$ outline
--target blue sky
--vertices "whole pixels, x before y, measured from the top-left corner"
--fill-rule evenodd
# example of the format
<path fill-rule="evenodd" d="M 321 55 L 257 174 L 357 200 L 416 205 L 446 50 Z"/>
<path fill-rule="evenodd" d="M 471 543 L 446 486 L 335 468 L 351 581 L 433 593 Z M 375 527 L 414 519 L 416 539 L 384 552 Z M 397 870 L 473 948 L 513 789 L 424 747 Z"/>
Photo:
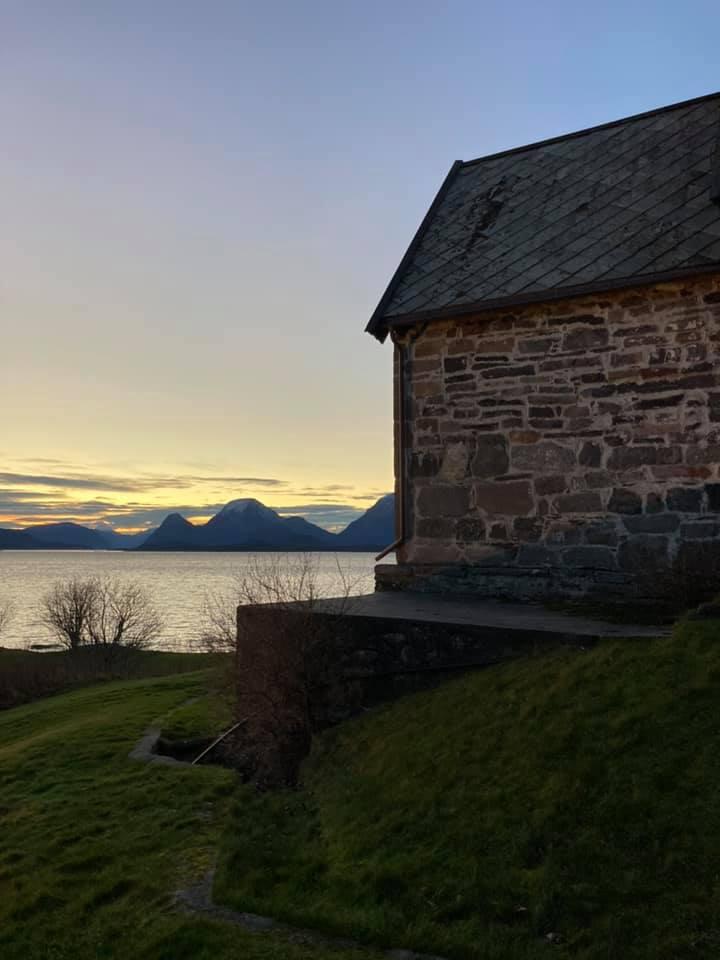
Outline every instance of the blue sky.
<path fill-rule="evenodd" d="M 129 529 L 180 505 L 203 517 L 214 504 L 245 495 L 319 516 L 350 517 L 392 486 L 390 353 L 362 329 L 450 164 L 713 91 L 720 86 L 717 47 L 720 7 L 709 3 L 586 3 L 266 2 L 0 2 L 0 117 L 5 141 L 0 161 L 4 227 L 0 236 L 0 329 L 2 346 L 0 472 L 16 479 L 0 483 L 0 522 L 22 524 L 40 517 L 107 519 Z"/>

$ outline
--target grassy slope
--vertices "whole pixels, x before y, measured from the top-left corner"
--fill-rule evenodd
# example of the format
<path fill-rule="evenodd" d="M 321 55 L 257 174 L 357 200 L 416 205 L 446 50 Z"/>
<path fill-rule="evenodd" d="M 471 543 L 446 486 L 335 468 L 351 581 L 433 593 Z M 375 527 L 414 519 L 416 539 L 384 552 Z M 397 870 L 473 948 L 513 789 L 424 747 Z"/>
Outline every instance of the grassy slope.
<path fill-rule="evenodd" d="M 352 952 L 333 953 L 287 943 L 280 938 L 254 935 L 228 925 L 185 917 L 173 910 L 170 897 L 179 886 L 205 872 L 216 851 L 228 799 L 238 786 L 234 774 L 218 768 L 169 768 L 130 761 L 126 754 L 147 725 L 207 689 L 207 674 L 191 673 L 159 679 L 103 684 L 47 699 L 0 713 L 0 957 L 7 960 L 207 960 L 218 957 L 251 960 L 305 960 L 327 956 L 342 959 L 357 956 Z"/>
<path fill-rule="evenodd" d="M 162 735 L 169 739 L 178 740 L 216 736 L 230 727 L 233 721 L 231 705 L 228 699 L 222 696 L 219 691 L 214 690 L 186 704 L 182 705 L 167 715 L 162 724 Z"/>
<path fill-rule="evenodd" d="M 504 958 L 574 957 L 584 960 L 673 960 L 720 956 L 720 622 L 682 625 L 668 641 L 611 642 L 591 652 L 565 653 L 506 665 L 459 679 L 432 693 L 413 696 L 337 728 L 322 738 L 306 768 L 304 792 L 260 798 L 244 788 L 236 805 L 216 894 L 224 902 L 384 943 L 461 957 Z"/>
<path fill-rule="evenodd" d="M 75 652 L 59 651 L 38 652 L 0 647 L 0 711 L 47 696 L 112 678 L 130 679 L 166 675 L 203 669 L 216 665 L 219 659 L 216 655 L 201 653 L 184 653 L 160 651 L 127 651 L 109 667 L 93 648 L 85 648 Z"/>

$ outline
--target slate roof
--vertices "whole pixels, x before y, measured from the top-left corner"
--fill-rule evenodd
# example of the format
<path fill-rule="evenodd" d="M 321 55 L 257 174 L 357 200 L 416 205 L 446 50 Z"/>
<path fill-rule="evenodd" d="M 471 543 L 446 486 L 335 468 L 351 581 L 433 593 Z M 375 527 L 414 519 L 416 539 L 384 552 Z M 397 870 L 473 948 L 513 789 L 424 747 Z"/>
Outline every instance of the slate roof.
<path fill-rule="evenodd" d="M 572 134 L 453 165 L 366 329 L 383 340 L 389 325 L 626 286 L 720 268 L 720 92 Z"/>

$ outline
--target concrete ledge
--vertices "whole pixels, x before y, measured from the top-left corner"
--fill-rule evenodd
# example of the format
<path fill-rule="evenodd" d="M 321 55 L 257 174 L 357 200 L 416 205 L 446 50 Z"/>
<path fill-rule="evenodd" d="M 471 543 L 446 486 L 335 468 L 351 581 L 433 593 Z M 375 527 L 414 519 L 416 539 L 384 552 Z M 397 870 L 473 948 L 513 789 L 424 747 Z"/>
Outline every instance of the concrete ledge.
<path fill-rule="evenodd" d="M 323 600 L 313 603 L 313 613 L 339 617 L 364 618 L 370 620 L 398 620 L 427 625 L 463 626 L 478 629 L 488 639 L 496 635 L 518 637 L 523 636 L 527 640 L 546 641 L 550 633 L 563 642 L 578 642 L 616 637 L 656 637 L 670 634 L 669 628 L 663 626 L 620 624 L 548 610 L 540 604 L 526 603 L 507 603 L 456 596 L 409 591 L 381 592 L 361 596 Z"/>
<path fill-rule="evenodd" d="M 314 730 L 338 722 L 370 706 L 436 685 L 460 671 L 483 668 L 521 657 L 534 657 L 564 646 L 585 651 L 603 639 L 618 638 L 647 639 L 667 634 L 667 628 L 641 625 L 619 625 L 547 610 L 541 605 L 492 603 L 406 592 L 378 593 L 344 599 L 329 599 L 295 607 L 298 616 L 307 616 L 310 609 L 317 650 L 326 664 L 331 664 L 330 679 L 314 690 L 311 705 Z"/>

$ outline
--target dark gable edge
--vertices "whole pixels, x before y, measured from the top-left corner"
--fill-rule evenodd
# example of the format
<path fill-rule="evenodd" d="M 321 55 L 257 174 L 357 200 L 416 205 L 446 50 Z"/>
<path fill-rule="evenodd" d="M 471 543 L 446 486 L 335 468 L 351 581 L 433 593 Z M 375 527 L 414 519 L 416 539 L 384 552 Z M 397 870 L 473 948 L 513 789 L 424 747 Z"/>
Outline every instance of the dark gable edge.
<path fill-rule="evenodd" d="M 444 198 L 457 172 L 463 165 L 462 161 L 456 160 L 451 167 L 428 210 L 418 228 L 369 321 L 365 329 L 369 333 L 382 343 L 387 338 L 387 323 L 383 317 L 386 306 L 390 301 L 402 276 L 424 235 L 434 215 Z"/>
<path fill-rule="evenodd" d="M 720 130 L 713 155 L 712 164 L 712 178 L 710 198 L 713 203 L 720 205 Z"/>
<path fill-rule="evenodd" d="M 540 148 L 562 142 L 573 140 L 596 132 L 676 110 L 705 103 L 720 97 L 720 91 L 711 93 L 621 118 L 553 137 L 482 156 L 463 162 L 463 166 L 470 166 L 511 155 Z"/>

